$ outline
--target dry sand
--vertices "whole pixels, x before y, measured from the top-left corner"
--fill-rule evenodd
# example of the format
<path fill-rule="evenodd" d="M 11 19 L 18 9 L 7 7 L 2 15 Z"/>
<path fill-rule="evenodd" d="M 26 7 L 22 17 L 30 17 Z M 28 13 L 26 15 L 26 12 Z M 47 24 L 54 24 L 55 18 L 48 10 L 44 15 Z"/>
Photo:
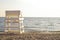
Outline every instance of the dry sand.
<path fill-rule="evenodd" d="M 54 32 L 52 33 L 48 33 L 44 32 L 46 33 L 42 32 L 32 32 L 28 33 L 18 34 L 0 34 L 0 40 L 60 40 L 60 33 L 58 33 L 58 34 Z"/>

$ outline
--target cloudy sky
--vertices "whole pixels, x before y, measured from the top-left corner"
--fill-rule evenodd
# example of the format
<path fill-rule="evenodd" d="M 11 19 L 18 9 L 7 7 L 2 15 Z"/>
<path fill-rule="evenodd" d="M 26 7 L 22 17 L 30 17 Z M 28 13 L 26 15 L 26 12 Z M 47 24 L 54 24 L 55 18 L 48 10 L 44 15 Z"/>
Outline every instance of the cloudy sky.
<path fill-rule="evenodd" d="M 21 14 L 22 13 L 24 17 L 60 17 L 60 0 L 0 0 L 0 17 L 4 17 L 5 15 L 5 11 L 8 10 L 21 10 Z"/>

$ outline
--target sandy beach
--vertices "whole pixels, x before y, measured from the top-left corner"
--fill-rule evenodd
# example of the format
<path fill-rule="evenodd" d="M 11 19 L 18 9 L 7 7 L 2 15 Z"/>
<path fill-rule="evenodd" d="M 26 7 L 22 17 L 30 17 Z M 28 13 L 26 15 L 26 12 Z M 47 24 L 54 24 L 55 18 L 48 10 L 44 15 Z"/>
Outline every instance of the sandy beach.
<path fill-rule="evenodd" d="M 29 33 L 17 34 L 0 34 L 0 40 L 60 40 L 60 33 L 45 33 L 35 32 L 31 32 Z"/>

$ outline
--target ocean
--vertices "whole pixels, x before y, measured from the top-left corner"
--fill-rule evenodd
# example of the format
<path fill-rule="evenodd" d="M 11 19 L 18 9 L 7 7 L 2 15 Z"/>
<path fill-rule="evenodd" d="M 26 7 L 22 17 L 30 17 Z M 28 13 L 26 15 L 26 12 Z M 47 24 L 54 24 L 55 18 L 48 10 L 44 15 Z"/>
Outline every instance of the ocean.
<path fill-rule="evenodd" d="M 60 18 L 58 17 L 25 17 L 24 20 L 24 27 L 25 31 L 60 31 Z"/>
<path fill-rule="evenodd" d="M 60 18 L 58 17 L 24 17 L 24 19 L 23 23 L 25 32 L 38 31 L 60 31 Z M 5 25 L 4 21 L 4 17 L 0 18 L 0 31 L 4 31 L 4 25 L 5 27 L 4 23 Z"/>

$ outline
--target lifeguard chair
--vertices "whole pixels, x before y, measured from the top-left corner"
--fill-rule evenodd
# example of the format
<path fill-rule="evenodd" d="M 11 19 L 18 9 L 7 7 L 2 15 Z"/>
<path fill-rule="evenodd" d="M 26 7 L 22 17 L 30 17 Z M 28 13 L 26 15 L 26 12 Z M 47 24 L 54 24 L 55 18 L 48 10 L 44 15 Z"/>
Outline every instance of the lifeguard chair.
<path fill-rule="evenodd" d="M 23 33 L 24 31 L 23 20 L 22 21 L 23 18 L 21 12 L 20 14 L 20 10 L 8 10 L 6 11 L 5 22 L 5 26 L 6 24 L 5 28 L 5 32 L 18 33 Z"/>

